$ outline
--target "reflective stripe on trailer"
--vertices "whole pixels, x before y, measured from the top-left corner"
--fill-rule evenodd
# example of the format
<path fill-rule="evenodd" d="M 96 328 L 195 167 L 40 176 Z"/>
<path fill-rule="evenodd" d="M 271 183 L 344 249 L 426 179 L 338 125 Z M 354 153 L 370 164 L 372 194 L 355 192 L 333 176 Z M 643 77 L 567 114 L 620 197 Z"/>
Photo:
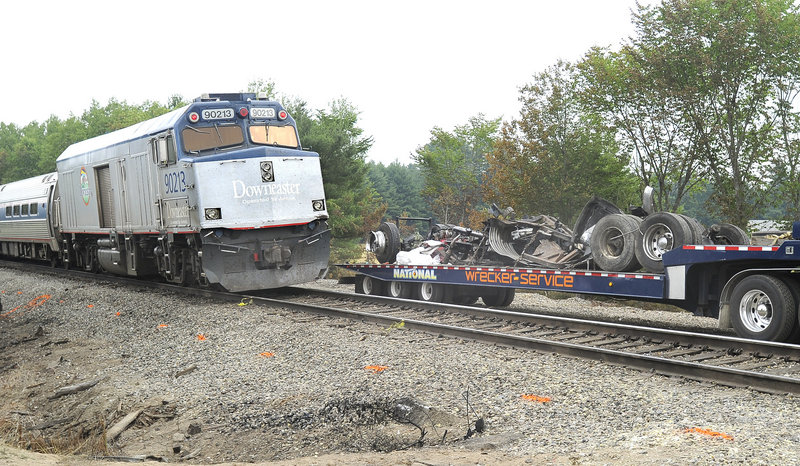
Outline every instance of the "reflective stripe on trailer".
<path fill-rule="evenodd" d="M 631 274 L 595 271 L 552 270 L 544 269 L 529 269 L 513 268 L 491 267 L 448 266 L 414 265 L 369 264 L 346 264 L 345 268 L 365 268 L 388 269 L 447 270 L 464 271 L 507 272 L 545 274 L 578 276 L 597 277 L 620 278 L 628 278 L 658 280 L 663 280 L 663 275 L 641 274 Z"/>
<path fill-rule="evenodd" d="M 726 246 L 712 245 L 708 246 L 702 245 L 685 245 L 681 248 L 685 250 L 717 251 L 744 251 L 767 252 L 773 252 L 778 250 L 779 246 Z"/>

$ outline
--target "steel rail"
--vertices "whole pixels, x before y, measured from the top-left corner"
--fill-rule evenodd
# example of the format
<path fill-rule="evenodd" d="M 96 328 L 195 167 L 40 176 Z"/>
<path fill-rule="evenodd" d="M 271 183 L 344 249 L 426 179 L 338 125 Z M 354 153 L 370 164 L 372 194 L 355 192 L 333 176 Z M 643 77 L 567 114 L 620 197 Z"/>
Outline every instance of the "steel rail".
<path fill-rule="evenodd" d="M 625 334 L 657 340 L 667 339 L 683 345 L 704 346 L 729 350 L 736 352 L 759 354 L 765 356 L 800 358 L 800 346 L 791 344 L 775 342 L 744 339 L 737 337 L 640 326 L 610 322 L 589 320 L 558 316 L 449 304 L 401 299 L 371 295 L 364 295 L 314 289 L 298 288 L 291 288 L 291 290 L 302 290 L 307 293 L 332 296 L 342 299 L 355 299 L 383 304 L 406 305 L 419 309 L 444 312 L 456 312 L 467 315 L 485 318 L 501 318 L 534 324 L 539 324 L 557 327 L 566 327 L 573 330 L 613 334 Z"/>

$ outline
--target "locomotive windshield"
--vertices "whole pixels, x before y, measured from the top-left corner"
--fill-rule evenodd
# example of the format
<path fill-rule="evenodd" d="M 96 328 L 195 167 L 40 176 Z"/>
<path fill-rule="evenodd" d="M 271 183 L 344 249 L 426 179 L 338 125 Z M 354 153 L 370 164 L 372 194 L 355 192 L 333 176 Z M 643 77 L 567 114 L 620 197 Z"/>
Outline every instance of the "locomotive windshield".
<path fill-rule="evenodd" d="M 280 126 L 262 125 L 251 125 L 249 129 L 250 138 L 253 143 L 258 144 L 275 145 L 291 147 L 298 147 L 298 142 L 294 126 L 289 125 Z"/>
<path fill-rule="evenodd" d="M 240 145 L 244 142 L 243 132 L 241 127 L 237 125 L 231 125 L 225 126 L 213 125 L 215 126 L 201 127 L 187 126 L 181 133 L 184 147 L 186 152 L 198 152 L 213 149 L 220 149 L 233 146 Z"/>

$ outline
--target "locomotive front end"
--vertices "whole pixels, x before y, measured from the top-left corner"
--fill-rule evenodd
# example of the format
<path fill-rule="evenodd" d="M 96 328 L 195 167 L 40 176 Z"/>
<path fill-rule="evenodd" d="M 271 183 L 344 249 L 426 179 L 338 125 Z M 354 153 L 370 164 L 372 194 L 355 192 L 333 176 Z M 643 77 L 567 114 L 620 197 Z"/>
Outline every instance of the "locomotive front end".
<path fill-rule="evenodd" d="M 284 153 L 277 157 L 274 153 L 252 158 L 194 164 L 197 185 L 206 187 L 199 192 L 198 212 L 201 216 L 203 269 L 209 282 L 219 284 L 229 290 L 243 290 L 280 287 L 309 281 L 323 277 L 328 267 L 330 236 L 327 212 L 318 157 L 313 153 Z"/>
<path fill-rule="evenodd" d="M 327 222 L 328 214 L 318 153 L 301 150 L 293 120 L 281 106 L 275 102 L 242 99 L 238 101 L 199 101 L 187 111 L 187 123 L 176 136 L 185 156 L 181 159 L 187 175 L 178 174 L 176 186 L 180 189 L 185 183 L 196 197 L 190 216 L 199 223 L 202 269 L 208 282 L 235 291 L 281 287 L 311 281 L 324 276 L 328 267 L 331 234 Z"/>

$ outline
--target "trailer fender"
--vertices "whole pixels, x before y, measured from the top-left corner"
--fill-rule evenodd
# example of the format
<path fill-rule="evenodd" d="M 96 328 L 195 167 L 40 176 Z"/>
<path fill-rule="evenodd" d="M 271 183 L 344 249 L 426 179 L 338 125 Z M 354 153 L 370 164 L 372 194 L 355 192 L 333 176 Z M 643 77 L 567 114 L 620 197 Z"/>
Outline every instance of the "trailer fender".
<path fill-rule="evenodd" d="M 765 268 L 763 269 L 748 269 L 740 271 L 731 277 L 724 286 L 720 294 L 719 303 L 719 307 L 718 328 L 725 329 L 733 328 L 730 311 L 730 298 L 735 287 L 739 283 L 745 278 L 751 275 L 760 274 L 778 276 L 791 273 L 797 273 L 796 269 L 790 268 Z"/>

